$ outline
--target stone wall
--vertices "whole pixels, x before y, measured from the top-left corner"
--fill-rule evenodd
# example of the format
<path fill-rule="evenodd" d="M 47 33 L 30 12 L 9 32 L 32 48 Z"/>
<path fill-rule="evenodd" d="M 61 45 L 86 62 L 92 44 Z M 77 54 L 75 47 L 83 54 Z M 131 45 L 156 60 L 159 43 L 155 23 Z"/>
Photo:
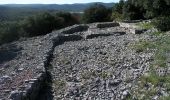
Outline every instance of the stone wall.
<path fill-rule="evenodd" d="M 60 31 L 55 31 L 45 36 L 41 37 L 38 41 L 41 43 L 38 45 L 45 48 L 41 48 L 40 51 L 44 53 L 40 55 L 33 55 L 36 56 L 41 56 L 39 57 L 44 59 L 40 59 L 38 60 L 42 60 L 40 65 L 38 68 L 42 69 L 40 71 L 39 69 L 38 75 L 32 79 L 28 80 L 25 80 L 24 84 L 22 86 L 26 84 L 27 84 L 25 88 L 24 86 L 23 89 L 21 89 L 11 90 L 9 97 L 5 97 L 12 100 L 36 100 L 37 96 L 38 95 L 41 88 L 43 88 L 44 83 L 46 80 L 47 76 L 47 72 L 49 65 L 51 57 L 53 53 L 53 51 L 56 45 L 60 45 L 62 43 L 66 41 L 75 41 L 83 39 L 84 38 L 79 35 L 75 35 L 73 33 L 78 32 L 84 31 L 88 29 L 88 26 L 86 25 L 73 25 L 75 26 L 68 27 L 64 29 L 58 30 Z M 33 70 L 36 74 L 36 70 L 37 69 Z M 70 34 L 71 35 L 68 35 L 66 34 Z M 37 51 L 32 51 L 35 52 Z M 36 58 L 35 60 L 37 60 Z"/>
<path fill-rule="evenodd" d="M 50 59 L 49 61 L 50 57 L 51 59 L 50 54 L 52 54 L 54 46 L 54 42 L 58 41 L 57 36 L 54 40 L 51 36 L 47 35 L 45 36 L 39 40 L 42 43 L 38 45 L 40 46 L 40 45 L 45 48 L 41 48 L 40 52 L 44 52 L 43 53 L 42 55 L 33 55 L 35 56 L 39 56 L 44 59 L 39 59 L 40 60 L 43 60 L 41 61 L 40 61 L 39 66 L 36 67 L 42 69 L 37 72 L 37 69 L 31 69 L 36 73 L 40 73 L 32 79 L 28 80 L 25 80 L 24 84 L 22 86 L 26 85 L 27 86 L 22 88 L 24 89 L 15 90 L 11 91 L 9 98 L 9 99 L 16 100 L 36 100 L 38 94 L 41 88 L 43 88 L 44 82 L 46 81 L 47 75 L 47 71 L 49 64 L 48 66 Z M 38 59 L 34 59 L 37 60 Z"/>
<path fill-rule="evenodd" d="M 65 34 L 72 34 L 76 32 L 80 32 L 88 30 L 89 26 L 87 25 L 82 25 L 84 24 L 80 25 L 74 25 L 70 27 L 65 28 L 59 31 L 62 33 Z"/>
<path fill-rule="evenodd" d="M 10 100 L 8 99 L 15 100 L 35 100 L 41 88 L 43 88 L 43 85 L 46 80 L 48 76 L 47 71 L 48 70 L 51 59 L 52 58 L 54 49 L 56 46 L 68 41 L 75 41 L 83 39 L 89 39 L 100 36 L 104 36 L 117 35 L 117 34 L 122 35 L 128 32 L 126 31 L 132 29 L 131 32 L 135 30 L 128 24 L 124 23 L 106 22 L 108 23 L 95 23 L 94 26 L 92 24 L 86 25 L 75 25 L 56 31 L 54 31 L 44 36 L 37 37 L 11 43 L 23 48 L 22 49 L 17 57 L 10 61 L 5 62 L 2 66 L 4 66 L 7 64 L 11 68 L 15 66 L 16 64 L 16 68 L 21 71 L 19 72 L 18 72 L 14 69 L 4 69 L 5 73 L 0 76 L 0 90 L 3 90 L 3 85 L 5 84 L 1 84 L 2 82 L 1 83 L 2 78 L 10 79 L 11 83 L 10 86 L 15 86 L 11 84 L 16 83 L 17 85 L 15 89 L 11 88 L 7 88 L 7 92 L 5 95 L 1 93 L 0 94 L 0 99 L 5 100 Z M 99 32 L 94 29 L 100 29 L 98 28 L 104 28 Z M 27 76 L 29 75 L 25 74 L 29 72 L 30 70 L 30 76 L 28 79 Z M 20 79 L 21 74 L 19 73 L 22 73 L 26 76 L 24 76 Z M 109 27 L 119 27 L 112 30 L 112 28 L 108 28 Z M 17 74 L 15 76 L 13 79 L 13 72 Z M 18 79 L 22 82 L 17 84 Z M 80 32 L 81 33 L 82 32 L 83 34 L 76 34 Z M 92 26 L 93 26 L 92 29 L 88 28 Z M 120 27 L 126 27 L 125 29 Z M 136 29 L 134 33 L 135 35 L 136 33 Z M 107 27 L 108 29 L 103 29 Z M 9 70 L 9 72 L 7 71 L 5 70 Z M 111 34 L 107 34 L 110 33 L 111 31 Z M 113 31 L 115 30 L 116 32 Z M 100 34 L 95 34 L 98 33 Z"/>
<path fill-rule="evenodd" d="M 140 34 L 146 31 L 145 29 L 142 29 L 136 25 L 134 24 L 136 23 L 129 23 L 119 22 L 120 27 L 128 28 L 126 29 L 130 32 L 127 33 L 137 34 Z"/>
<path fill-rule="evenodd" d="M 113 22 L 107 22 L 105 23 L 99 23 L 97 24 L 97 28 L 104 28 L 113 27 L 120 26 L 119 23 Z"/>

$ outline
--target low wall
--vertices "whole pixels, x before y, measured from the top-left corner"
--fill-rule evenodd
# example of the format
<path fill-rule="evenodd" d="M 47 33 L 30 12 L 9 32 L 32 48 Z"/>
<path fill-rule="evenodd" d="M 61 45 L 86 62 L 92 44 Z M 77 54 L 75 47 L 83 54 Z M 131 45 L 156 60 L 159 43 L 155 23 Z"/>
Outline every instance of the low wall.
<path fill-rule="evenodd" d="M 119 23 L 113 22 L 107 22 L 105 23 L 99 23 L 97 24 L 97 28 L 106 28 L 113 27 L 120 26 Z"/>
<path fill-rule="evenodd" d="M 14 89 L 11 93 L 10 91 L 10 96 L 8 98 L 11 100 L 37 100 L 37 96 L 38 96 L 40 91 L 45 83 L 48 77 L 47 70 L 49 73 L 48 69 L 53 53 L 53 51 L 55 47 L 56 46 L 67 41 L 75 41 L 83 39 L 84 38 L 79 35 L 74 35 L 73 33 L 87 30 L 88 28 L 88 26 L 84 25 L 75 25 L 58 31 L 55 31 L 47 35 L 42 37 L 40 41 L 41 42 L 40 45 L 44 48 L 41 48 L 40 52 L 43 52 L 43 54 L 39 55 L 34 55 L 35 57 L 37 56 L 41 56 L 39 57 L 44 59 L 40 59 L 38 60 L 42 60 L 39 68 L 41 68 L 41 70 L 40 74 L 37 75 L 36 78 L 28 80 L 27 82 L 24 82 L 24 84 L 27 84 L 25 88 L 24 86 L 23 89 L 15 90 Z M 35 72 L 36 74 L 36 70 L 35 68 Z M 66 35 L 69 34 L 71 35 Z"/>
<path fill-rule="evenodd" d="M 76 32 L 80 32 L 88 30 L 89 26 L 87 25 L 73 25 L 73 26 L 65 28 L 59 31 L 62 33 L 65 34 L 72 34 Z"/>
<path fill-rule="evenodd" d="M 128 28 L 126 29 L 129 30 L 129 33 L 136 34 L 140 34 L 148 30 L 144 29 L 142 29 L 134 24 L 135 23 L 127 23 L 119 22 L 120 27 Z"/>
<path fill-rule="evenodd" d="M 36 100 L 36 98 L 41 88 L 43 88 L 43 85 L 46 80 L 48 76 L 47 71 L 53 54 L 54 48 L 58 45 L 67 41 L 75 41 L 83 39 L 84 38 L 80 35 L 73 34 L 76 32 L 80 32 L 88 30 L 89 26 L 87 25 L 73 25 L 75 26 L 68 27 L 64 29 L 58 30 L 60 31 L 55 31 L 51 33 L 41 37 L 40 38 L 39 40 L 31 42 L 32 43 L 30 47 L 28 47 L 26 46 L 28 50 L 27 52 L 33 52 L 31 56 L 32 57 L 31 60 L 27 60 L 27 57 L 26 60 L 23 62 L 31 62 L 26 66 L 29 66 L 31 70 L 33 70 L 34 73 L 40 73 L 34 75 L 38 75 L 31 79 L 26 81 L 26 80 L 23 81 L 23 85 L 27 85 L 24 87 L 20 87 L 20 89 L 10 91 L 10 95 L 7 100 L 11 99 L 12 100 Z M 131 29 L 130 26 L 130 25 L 123 23 L 119 24 L 121 23 L 110 22 L 112 23 L 97 23 L 96 26 L 98 28 L 114 27 L 116 26 L 127 27 Z M 92 34 L 88 35 L 88 33 L 86 38 L 93 38 L 99 36 L 107 36 L 112 34 Z M 29 42 L 25 41 L 25 45 L 29 44 Z M 133 33 L 134 29 L 132 28 L 131 32 Z M 34 61 L 34 64 L 30 61 Z M 135 29 L 135 34 L 137 33 Z M 36 48 L 35 49 L 32 50 L 32 48 Z M 119 34 L 123 34 L 125 33 L 121 33 Z M 39 42 L 38 44 L 35 42 Z M 38 47 L 38 50 L 37 48 L 34 47 Z M 18 62 L 20 61 L 15 61 Z M 28 56 L 30 56 L 29 54 Z M 35 65 L 33 66 L 31 65 Z M 27 71 L 26 69 L 25 71 Z M 4 100 L 6 100 L 5 98 Z M 34 68 L 35 67 L 37 68 Z"/>
<path fill-rule="evenodd" d="M 10 93 L 9 99 L 14 100 L 35 100 L 37 99 L 37 95 L 38 95 L 41 88 L 43 88 L 44 82 L 46 81 L 47 77 L 47 71 L 49 64 L 48 66 L 50 59 L 49 61 L 50 57 L 50 53 L 51 54 L 53 53 L 53 49 L 55 46 L 54 47 L 54 42 L 58 41 L 58 39 L 55 39 L 55 41 L 50 37 L 52 36 L 47 35 L 45 36 L 40 40 L 41 42 L 40 46 L 45 47 L 40 50 L 38 51 L 43 52 L 43 55 L 34 55 L 35 57 L 39 56 L 41 56 L 39 57 L 43 59 L 34 59 L 37 60 L 41 60 L 40 63 L 35 64 L 40 66 L 37 66 L 37 68 L 41 68 L 38 72 L 37 69 L 31 69 L 36 73 L 40 73 L 32 79 L 28 80 L 24 82 L 23 83 L 27 86 L 25 87 L 20 87 L 20 89 L 15 90 Z"/>

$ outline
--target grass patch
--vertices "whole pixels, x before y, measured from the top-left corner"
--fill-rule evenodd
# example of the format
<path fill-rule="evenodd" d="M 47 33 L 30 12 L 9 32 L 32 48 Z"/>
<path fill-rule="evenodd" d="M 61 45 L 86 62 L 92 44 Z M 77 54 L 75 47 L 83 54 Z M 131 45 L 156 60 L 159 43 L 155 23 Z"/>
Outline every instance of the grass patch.
<path fill-rule="evenodd" d="M 159 76 L 153 71 L 152 70 L 149 74 L 149 75 L 141 77 L 139 80 L 141 80 L 138 83 L 138 88 L 136 89 L 132 89 L 132 93 L 133 97 L 134 97 L 138 100 L 151 100 L 153 97 L 154 96 L 158 94 L 159 90 L 160 89 L 156 87 L 162 86 L 166 86 L 164 87 L 168 88 L 168 85 L 170 88 L 169 84 L 170 86 L 170 76 Z M 167 100 L 169 99 L 165 99 L 164 98 L 170 98 L 168 97 L 160 97 L 163 98 L 158 100 Z"/>
<path fill-rule="evenodd" d="M 159 36 L 165 34 L 162 32 L 158 31 L 156 32 L 148 33 L 155 36 Z"/>
<path fill-rule="evenodd" d="M 136 24 L 136 25 L 143 29 L 149 29 L 154 28 L 154 25 L 150 22 L 145 23 L 141 22 L 139 23 Z"/>
<path fill-rule="evenodd" d="M 159 93 L 159 88 L 160 86 L 164 88 L 165 88 L 167 93 L 170 94 L 170 76 L 167 75 L 163 76 L 159 76 L 157 72 L 156 74 L 156 69 L 161 67 L 164 68 L 168 67 L 167 65 L 168 59 L 170 56 L 170 36 L 167 35 L 161 32 L 153 32 L 155 33 L 150 33 L 150 35 L 157 36 L 157 39 L 153 41 L 149 41 L 141 40 L 133 45 L 133 49 L 135 49 L 137 53 L 144 52 L 148 50 L 154 50 L 155 54 L 153 58 L 153 62 L 150 67 L 150 71 L 148 75 L 142 76 L 139 80 L 137 84 L 138 88 L 136 88 L 132 89 L 132 93 L 133 97 L 134 97 L 140 100 L 150 100 L 156 95 Z M 169 100 L 170 98 L 170 96 L 166 96 L 159 98 L 159 100 Z"/>
<path fill-rule="evenodd" d="M 154 66 L 161 67 L 167 67 L 167 62 L 168 56 L 166 55 L 170 53 L 170 36 L 162 35 L 164 34 L 160 33 L 153 33 L 156 34 L 163 34 L 160 36 L 159 36 L 157 40 L 153 41 L 151 41 L 141 40 L 133 45 L 132 44 L 132 49 L 133 49 L 138 53 L 144 52 L 149 50 L 150 49 L 154 49 L 156 50 L 154 58 Z"/>
<path fill-rule="evenodd" d="M 154 48 L 154 46 L 151 42 L 143 40 L 140 40 L 140 41 L 136 43 L 133 45 L 132 44 L 132 49 L 135 49 L 137 53 L 143 52 L 150 48 Z"/>
<path fill-rule="evenodd" d="M 145 83 L 150 83 L 155 86 L 157 86 L 163 83 L 164 84 L 170 84 L 170 76 L 166 75 L 168 76 L 161 76 L 157 75 L 154 71 L 151 71 L 148 76 L 144 76 L 140 78 L 141 84 L 142 85 L 147 84 Z"/>
<path fill-rule="evenodd" d="M 154 59 L 154 64 L 158 66 L 159 67 L 168 67 L 166 65 L 168 57 L 168 55 L 166 54 L 170 53 L 170 45 L 169 47 L 170 43 L 170 37 L 168 36 L 162 36 L 160 39 L 155 42 L 156 53 Z"/>
<path fill-rule="evenodd" d="M 163 96 L 165 97 L 161 97 L 160 100 L 170 100 L 170 96 Z"/>

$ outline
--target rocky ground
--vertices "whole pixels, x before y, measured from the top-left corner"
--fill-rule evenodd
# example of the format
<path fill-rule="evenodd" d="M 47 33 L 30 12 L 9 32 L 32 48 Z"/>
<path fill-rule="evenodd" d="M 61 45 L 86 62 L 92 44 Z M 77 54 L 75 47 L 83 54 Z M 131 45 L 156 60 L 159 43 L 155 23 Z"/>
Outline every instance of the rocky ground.
<path fill-rule="evenodd" d="M 52 43 L 44 37 L 35 37 L 37 38 L 32 38 L 18 41 L 10 44 L 3 45 L 1 48 L 0 54 L 1 58 L 0 65 L 0 100 L 7 100 L 10 98 L 12 99 L 17 98 L 21 98 L 20 95 L 24 95 L 27 92 L 32 92 L 31 88 L 35 81 L 39 81 L 36 79 L 41 76 L 45 71 L 44 65 L 46 61 L 47 54 L 49 50 L 52 45 Z M 19 100 L 21 99 L 16 99 Z"/>
<path fill-rule="evenodd" d="M 117 100 L 129 98 L 131 94 L 131 89 L 136 83 L 138 78 L 148 71 L 153 56 L 153 52 L 138 53 L 129 47 L 140 40 L 150 40 L 153 38 L 148 35 L 144 34 L 133 34 L 127 33 L 126 28 L 116 27 L 111 28 L 105 28 L 101 29 L 95 28 L 87 30 L 89 35 L 85 32 L 81 33 L 82 36 L 91 37 L 83 40 L 77 41 L 73 41 L 65 42 L 61 45 L 56 46 L 54 51 L 53 60 L 51 64 L 53 68 L 52 69 L 53 82 L 54 96 L 55 100 L 113 100 Z M 74 34 L 80 34 L 79 32 Z"/>
<path fill-rule="evenodd" d="M 148 88 L 148 84 L 144 84 L 144 89 L 139 86 L 140 79 L 150 71 L 150 66 L 154 59 L 155 49 L 151 49 L 147 48 L 143 51 L 134 49 L 134 45 L 135 45 L 141 41 L 155 41 L 157 37 L 147 33 L 152 33 L 153 29 L 147 31 L 130 29 L 129 25 L 128 27 L 120 26 L 114 23 L 94 23 L 87 25 L 81 25 L 69 27 L 58 31 L 55 31 L 47 35 L 23 40 L 4 45 L 0 47 L 0 100 L 10 100 L 8 99 L 17 100 L 26 100 L 21 97 L 18 97 L 18 95 L 28 94 L 31 92 L 38 98 L 42 100 L 126 100 L 130 99 L 139 100 L 138 96 L 141 96 L 143 92 L 138 91 L 137 90 L 141 90 L 145 92 L 147 86 Z M 36 91 L 31 91 L 30 87 L 40 87 L 34 84 L 36 80 L 36 84 L 40 81 L 38 77 L 39 77 L 45 72 L 45 78 L 49 78 L 44 81 L 43 85 L 50 85 L 50 86 L 43 87 L 39 90 L 43 90 L 38 93 L 39 89 L 35 92 Z M 160 95 L 156 93 L 150 97 L 152 99 L 159 100 Z M 51 92 L 47 91 L 43 88 L 47 88 L 49 87 Z M 33 100 L 32 97 L 26 99 Z M 136 91 L 138 94 L 133 93 Z M 50 94 L 53 97 L 49 97 Z M 169 92 L 166 92 L 165 95 Z M 149 85 L 150 87 L 153 85 Z"/>

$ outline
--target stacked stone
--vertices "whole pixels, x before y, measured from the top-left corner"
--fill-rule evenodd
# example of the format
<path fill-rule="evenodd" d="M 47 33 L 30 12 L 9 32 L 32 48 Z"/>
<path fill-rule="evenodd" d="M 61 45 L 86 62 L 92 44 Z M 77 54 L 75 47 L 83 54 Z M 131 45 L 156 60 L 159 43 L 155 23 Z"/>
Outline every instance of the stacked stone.
<path fill-rule="evenodd" d="M 132 50 L 128 49 L 128 45 L 137 41 L 141 39 L 150 39 L 150 37 L 146 35 L 140 34 L 126 34 L 129 32 L 129 28 L 123 27 L 118 26 L 118 23 L 112 22 L 110 23 L 95 23 L 87 25 L 76 25 L 50 33 L 44 36 L 35 37 L 17 41 L 3 46 L 0 48 L 5 48 L 5 51 L 1 51 L 0 56 L 3 57 L 10 54 L 11 58 L 9 58 L 0 62 L 0 99 L 5 100 L 26 100 L 24 99 L 34 100 L 39 95 L 39 91 L 48 78 L 47 73 L 49 69 L 51 63 L 53 68 L 51 73 L 53 78 L 54 99 L 79 99 L 77 100 L 84 99 L 120 99 L 124 98 L 129 95 L 129 88 L 131 88 L 135 79 L 142 75 L 147 69 L 149 64 L 149 60 L 152 56 L 152 53 L 140 54 L 142 55 L 137 54 Z"/>
<path fill-rule="evenodd" d="M 90 36 L 95 33 L 98 35 L 95 37 L 91 37 L 90 39 L 86 38 L 78 41 L 67 41 L 60 45 L 56 46 L 53 54 L 54 58 L 52 62 L 53 70 L 51 71 L 53 79 L 54 99 L 58 100 L 62 99 L 67 100 L 81 100 L 85 99 L 94 100 L 98 99 L 101 100 L 117 100 L 124 99 L 130 95 L 130 90 L 139 77 L 143 75 L 146 71 L 147 72 L 154 52 L 148 52 L 139 54 L 129 48 L 129 45 L 133 44 L 138 41 L 142 39 L 143 40 L 148 40 L 152 38 L 148 35 L 144 34 L 129 34 L 111 35 L 106 37 L 106 35 L 100 35 L 103 34 L 107 34 L 118 31 L 126 32 L 126 28 L 118 27 L 114 27 L 101 29 L 97 28 L 95 29 L 93 25 L 93 32 L 89 33 L 90 29 L 86 32 L 85 31 L 83 36 Z"/>
<path fill-rule="evenodd" d="M 11 46 L 15 46 L 16 49 L 20 48 L 21 49 L 15 52 L 17 53 L 16 57 L 11 60 L 2 62 L 1 70 L 2 72 L 0 78 L 0 99 L 5 100 L 10 100 L 8 99 L 17 100 L 23 100 L 28 99 L 32 100 L 38 95 L 39 91 L 40 88 L 45 79 L 46 75 L 45 65 L 47 61 L 48 56 L 51 50 L 53 45 L 52 40 L 49 40 L 48 37 L 44 36 L 45 37 L 37 37 L 24 40 L 22 40 L 12 43 L 9 45 L 4 45 L 5 48 L 11 48 Z M 11 50 L 9 49 L 5 52 L 9 52 Z"/>

